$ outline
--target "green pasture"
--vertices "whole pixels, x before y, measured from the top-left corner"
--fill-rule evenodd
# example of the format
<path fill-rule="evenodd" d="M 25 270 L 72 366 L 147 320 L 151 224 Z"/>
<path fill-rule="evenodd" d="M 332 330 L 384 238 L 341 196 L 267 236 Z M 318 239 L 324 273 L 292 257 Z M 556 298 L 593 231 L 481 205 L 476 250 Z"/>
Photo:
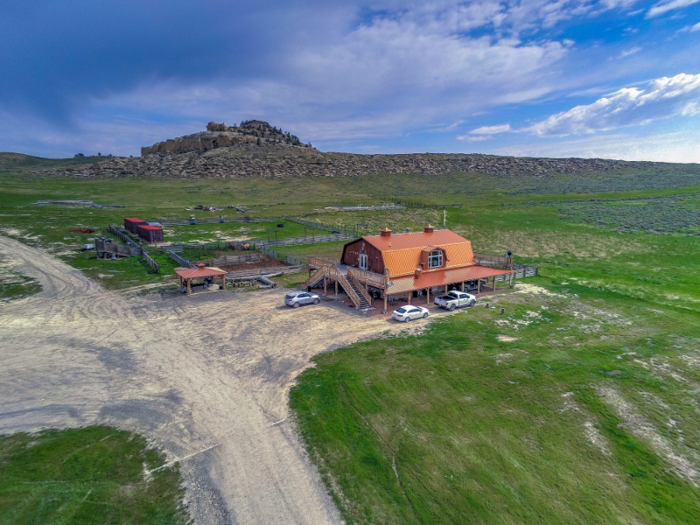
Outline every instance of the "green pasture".
<path fill-rule="evenodd" d="M 290 215 L 339 227 L 346 225 L 375 232 L 386 225 L 396 232 L 419 230 L 427 221 L 441 227 L 445 215 L 431 205 L 462 204 L 446 211 L 447 226 L 471 240 L 475 251 L 499 254 L 511 249 L 518 262 L 540 266 L 540 276 L 520 282 L 517 290 L 488 300 L 495 308 L 476 307 L 441 317 L 420 333 L 359 343 L 315 357 L 315 366 L 302 373 L 290 395 L 291 406 L 311 456 L 347 523 L 700 523 L 700 287 L 700 240 L 697 211 L 700 200 L 700 166 L 662 165 L 619 172 L 572 175 L 500 177 L 472 173 L 435 176 L 383 176 L 179 181 L 124 178 L 93 180 L 32 177 L 32 170 L 0 164 L 0 233 L 49 249 L 106 286 L 125 287 L 163 280 L 138 259 L 100 261 L 78 249 L 90 236 L 69 232 L 74 227 L 102 228 L 129 215 L 154 220 L 218 217 L 218 213 L 188 211 L 198 204 L 248 206 L 247 215 L 260 218 Z M 166 227 L 166 235 L 183 242 L 265 237 L 278 221 Z M 342 243 L 280 247 L 282 255 L 337 257 Z M 125 210 L 33 205 L 37 199 L 89 199 L 101 204 L 126 204 Z M 400 200 L 427 205 L 396 210 L 338 211 L 333 204 L 376 204 Z M 287 222 L 277 235 L 303 236 L 303 227 Z M 175 264 L 154 249 L 150 251 L 169 273 Z M 295 286 L 305 275 L 279 277 L 280 286 Z M 242 215 L 226 207 L 225 218 Z M 190 257 L 206 258 L 208 253 L 191 253 Z"/>
<path fill-rule="evenodd" d="M 131 524 L 183 524 L 189 521 L 182 503 L 183 491 L 177 466 L 165 466 L 164 455 L 148 447 L 144 438 L 109 427 L 87 427 L 81 429 L 49 430 L 34 434 L 19 433 L 0 437 L 0 524 L 101 524 L 108 523 Z"/>

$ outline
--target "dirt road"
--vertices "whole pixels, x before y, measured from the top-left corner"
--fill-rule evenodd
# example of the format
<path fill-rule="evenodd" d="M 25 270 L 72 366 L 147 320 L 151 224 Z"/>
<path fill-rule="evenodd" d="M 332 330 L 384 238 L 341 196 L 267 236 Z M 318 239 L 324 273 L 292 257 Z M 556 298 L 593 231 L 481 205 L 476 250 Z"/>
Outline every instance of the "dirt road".
<path fill-rule="evenodd" d="M 282 306 L 283 291 L 240 293 L 225 292 L 167 298 L 152 296 L 131 298 L 105 290 L 50 254 L 0 236 L 0 256 L 15 261 L 25 274 L 37 278 L 44 288 L 41 294 L 0 307 L 0 433 L 100 424 L 106 424 L 141 432 L 166 451 L 170 461 L 179 461 L 187 488 L 189 508 L 196 523 L 298 523 L 321 524 L 342 521 L 288 418 L 288 392 L 296 376 L 307 366 L 313 355 L 357 340 L 400 329 L 392 323 L 359 315 L 345 306 L 314 306 L 293 310 Z"/>

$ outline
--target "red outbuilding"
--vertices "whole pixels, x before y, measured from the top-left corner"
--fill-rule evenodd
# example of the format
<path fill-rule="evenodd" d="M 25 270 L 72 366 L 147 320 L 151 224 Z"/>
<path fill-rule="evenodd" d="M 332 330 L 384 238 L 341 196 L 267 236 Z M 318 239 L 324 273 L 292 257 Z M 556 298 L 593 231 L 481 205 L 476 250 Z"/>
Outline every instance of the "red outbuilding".
<path fill-rule="evenodd" d="M 143 225 L 138 225 L 138 235 L 149 243 L 160 242 L 164 241 L 163 231 L 162 227 L 157 226 Z"/>
<path fill-rule="evenodd" d="M 124 218 L 124 227 L 129 231 L 135 234 L 138 234 L 138 227 L 141 225 L 146 225 L 147 223 L 146 221 L 136 218 Z"/>

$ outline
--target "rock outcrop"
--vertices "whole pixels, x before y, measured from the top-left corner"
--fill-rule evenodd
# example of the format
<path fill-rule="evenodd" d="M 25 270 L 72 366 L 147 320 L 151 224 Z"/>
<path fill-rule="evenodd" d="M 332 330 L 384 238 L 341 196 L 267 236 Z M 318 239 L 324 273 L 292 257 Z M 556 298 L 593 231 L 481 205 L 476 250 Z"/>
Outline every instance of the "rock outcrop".
<path fill-rule="evenodd" d="M 229 147 L 244 144 L 254 144 L 262 146 L 282 144 L 306 148 L 311 146 L 302 144 L 298 137 L 271 126 L 266 122 L 253 120 L 242 122 L 240 126 L 227 126 L 223 123 L 210 122 L 207 126 L 207 131 L 167 140 L 148 147 L 142 147 L 141 156 L 156 154 L 178 154 L 190 152 L 204 152 L 215 149 Z"/>

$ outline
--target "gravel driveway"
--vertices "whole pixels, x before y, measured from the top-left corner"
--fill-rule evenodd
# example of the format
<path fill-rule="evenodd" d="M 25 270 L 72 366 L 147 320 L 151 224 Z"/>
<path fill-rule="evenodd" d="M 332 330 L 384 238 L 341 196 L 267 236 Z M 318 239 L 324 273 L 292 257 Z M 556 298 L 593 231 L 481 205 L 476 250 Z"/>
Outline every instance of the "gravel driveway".
<path fill-rule="evenodd" d="M 289 417 L 288 393 L 294 379 L 317 353 L 403 327 L 380 319 L 359 315 L 347 307 L 324 304 L 293 310 L 282 306 L 284 291 L 273 290 L 254 293 L 225 292 L 163 298 L 158 295 L 135 297 L 108 291 L 49 254 L 0 235 L 0 255 L 43 284 L 42 294 L 0 306 L 0 433 L 101 424 L 138 431 L 165 450 L 170 461 L 179 461 L 185 482 L 190 511 L 196 523 L 301 523 L 318 524 L 342 521 L 308 457 Z"/>

